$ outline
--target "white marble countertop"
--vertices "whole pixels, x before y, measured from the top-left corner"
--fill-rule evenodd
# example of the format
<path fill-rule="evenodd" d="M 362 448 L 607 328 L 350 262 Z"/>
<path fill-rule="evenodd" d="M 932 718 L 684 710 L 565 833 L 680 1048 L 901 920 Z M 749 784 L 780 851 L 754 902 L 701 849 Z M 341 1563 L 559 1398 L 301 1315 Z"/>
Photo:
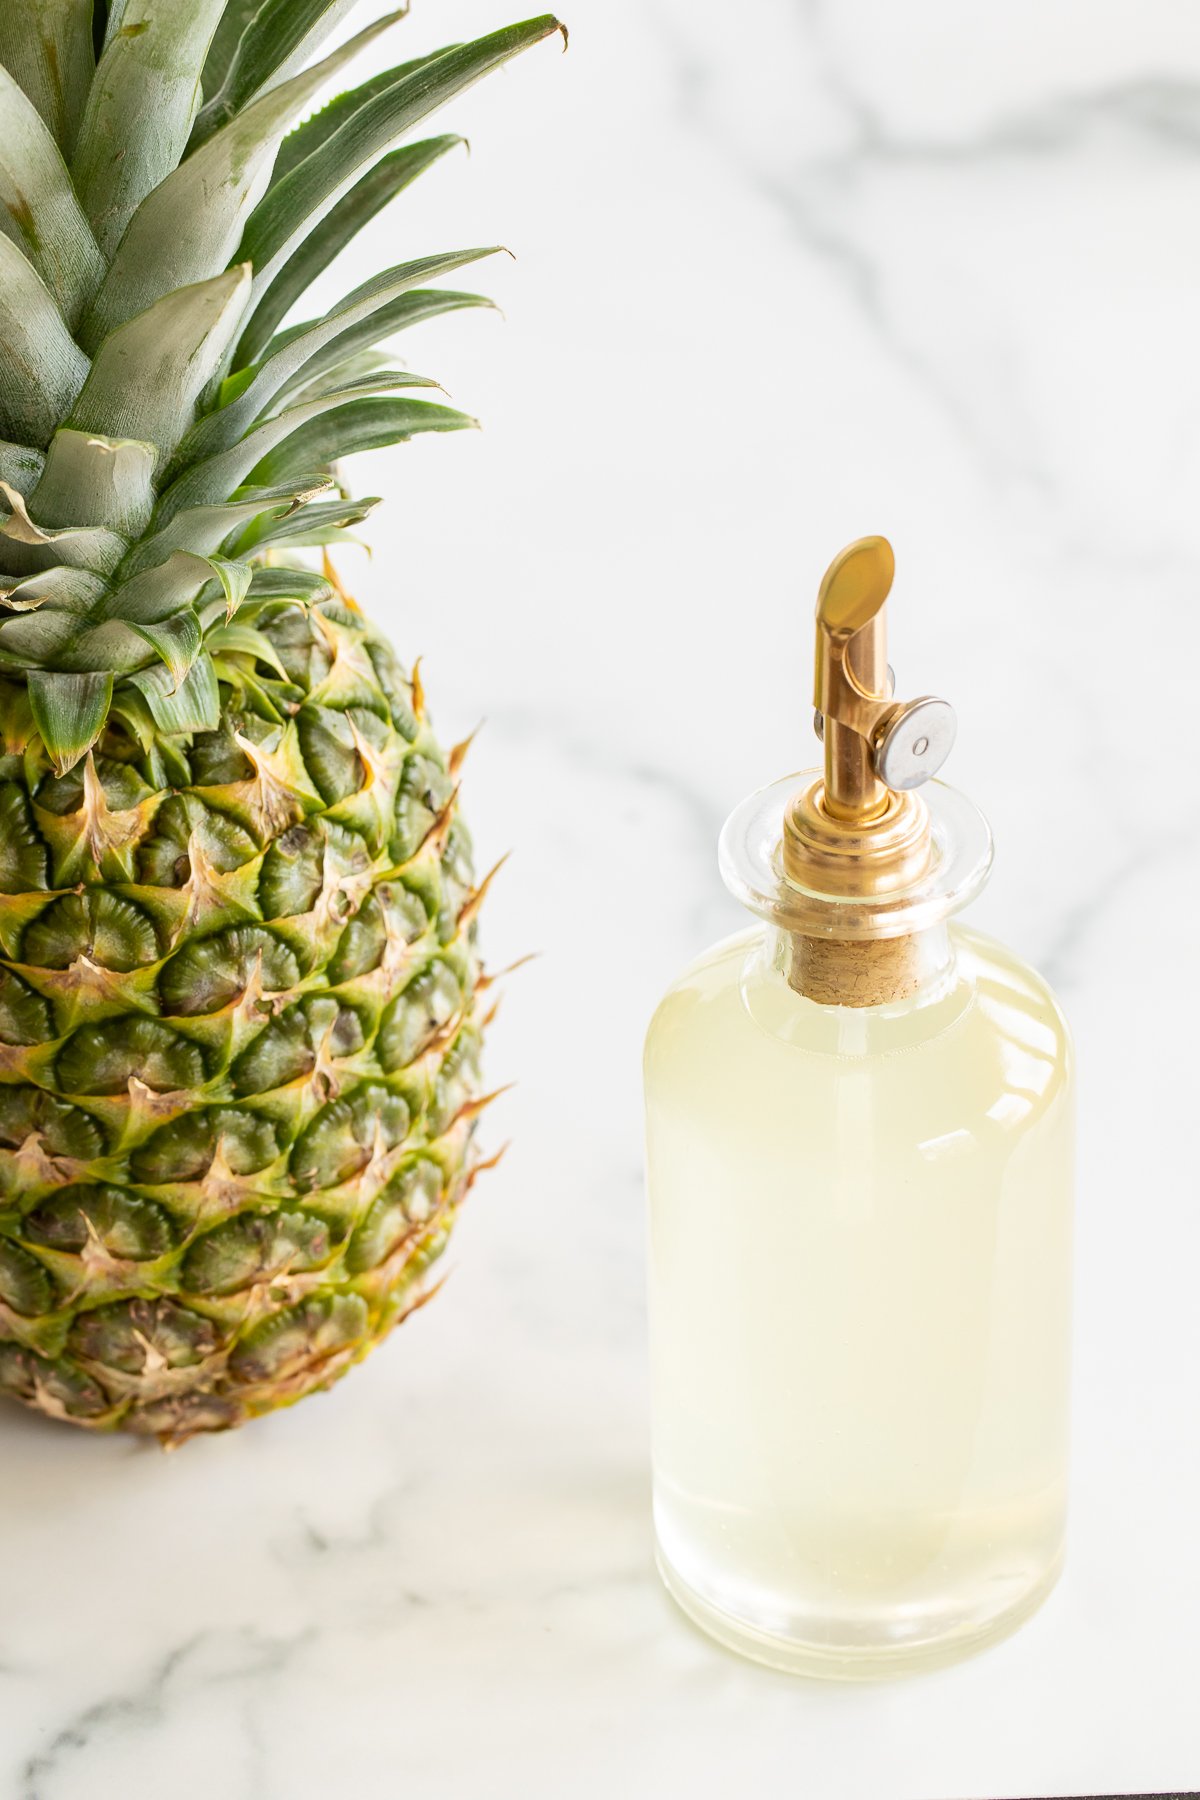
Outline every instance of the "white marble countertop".
<path fill-rule="evenodd" d="M 485 918 L 492 961 L 543 951 L 512 984 L 489 1056 L 494 1080 L 520 1079 L 490 1129 L 515 1145 L 460 1224 L 447 1291 L 330 1397 L 175 1455 L 0 1414 L 0 1800 L 327 1800 L 366 1792 L 415 1800 L 581 1800 L 759 1792 L 818 1800 L 918 1800 L 1200 1787 L 1196 1622 L 1200 1613 L 1196 1117 L 1200 830 L 1194 718 L 1200 572 L 1200 31 L 1180 0 L 1009 0 L 1006 6 L 887 0 L 583 0 L 565 60 L 547 46 L 452 109 L 475 154 L 429 176 L 388 218 L 399 256 L 503 236 L 520 254 L 490 281 L 508 316 L 438 321 L 411 354 L 486 422 L 484 433 L 362 459 L 358 490 L 390 495 L 357 584 L 407 656 L 420 651 L 436 717 L 450 735 L 487 716 L 466 789 L 482 857 L 516 847 Z M 935 1677 L 858 1689 L 806 1684 L 744 1665 L 695 1634 L 660 1591 L 650 1557 L 644 1362 L 639 1049 L 648 1011 L 675 968 L 738 919 L 714 871 L 718 823 L 744 791 L 810 759 L 805 674 L 813 585 L 835 548 L 873 530 L 897 545 L 894 652 L 903 682 L 953 698 L 962 726 L 950 773 L 991 815 L 1000 848 L 995 879 L 972 916 L 1045 967 L 1074 1018 L 1082 1076 L 1074 1514 L 1068 1575 L 1040 1617 L 999 1649 Z M 417 5 L 401 54 L 502 22 L 496 0 Z M 346 289 L 372 265 L 374 250 L 332 283 Z"/>

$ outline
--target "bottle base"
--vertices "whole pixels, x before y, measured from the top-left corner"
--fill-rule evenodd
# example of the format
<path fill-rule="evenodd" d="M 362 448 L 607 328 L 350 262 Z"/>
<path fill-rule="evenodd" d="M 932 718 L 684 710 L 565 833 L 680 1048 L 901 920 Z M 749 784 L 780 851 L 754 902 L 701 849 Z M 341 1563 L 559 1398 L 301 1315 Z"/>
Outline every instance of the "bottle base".
<path fill-rule="evenodd" d="M 967 1657 L 998 1642 L 1017 1630 L 1042 1604 L 1059 1580 L 1064 1560 L 1062 1550 L 1037 1580 L 1002 1610 L 983 1618 L 971 1613 L 921 1639 L 906 1635 L 903 1641 L 844 1644 L 780 1635 L 733 1615 L 697 1592 L 676 1570 L 656 1538 L 656 1563 L 667 1591 L 691 1622 L 725 1647 L 776 1670 L 812 1678 L 835 1680 L 881 1680 L 935 1669 Z"/>

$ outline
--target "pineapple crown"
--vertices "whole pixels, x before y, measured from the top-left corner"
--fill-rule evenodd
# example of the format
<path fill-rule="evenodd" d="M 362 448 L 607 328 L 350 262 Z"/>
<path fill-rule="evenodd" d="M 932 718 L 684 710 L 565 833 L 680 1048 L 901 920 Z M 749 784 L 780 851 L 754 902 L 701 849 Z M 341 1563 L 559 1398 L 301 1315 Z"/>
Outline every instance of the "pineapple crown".
<path fill-rule="evenodd" d="M 453 309 L 491 304 L 481 296 L 423 285 L 494 252 L 494 246 L 425 257 L 386 269 L 313 321 L 285 324 L 308 286 L 376 212 L 462 139 L 450 135 L 399 143 L 444 101 L 562 26 L 548 14 L 383 71 L 294 124 L 343 64 L 403 15 L 393 11 L 310 67 L 309 59 L 352 9 L 353 0 L 3 0 L 0 24 L 0 677 L 4 734 L 65 773 L 115 723 L 160 770 L 169 767 L 170 740 L 218 726 L 223 684 L 271 718 L 276 651 L 256 622 L 265 610 L 329 597 L 327 578 L 263 552 L 337 542 L 376 502 L 349 500 L 330 470 L 338 455 L 476 423 L 463 414 L 410 393 L 437 383 L 391 367 L 376 345 L 410 324 Z"/>

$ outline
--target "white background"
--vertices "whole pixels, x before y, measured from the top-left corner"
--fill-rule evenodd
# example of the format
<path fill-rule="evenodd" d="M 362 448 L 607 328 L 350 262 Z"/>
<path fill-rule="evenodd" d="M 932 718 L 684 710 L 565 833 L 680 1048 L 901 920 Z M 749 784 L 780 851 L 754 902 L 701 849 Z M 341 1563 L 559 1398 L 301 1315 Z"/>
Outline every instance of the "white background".
<path fill-rule="evenodd" d="M 1197 751 L 1200 231 L 1200 24 L 1181 0 L 903 0 L 572 0 L 570 55 L 544 45 L 441 116 L 473 141 L 400 200 L 326 282 L 325 304 L 386 260 L 501 239 L 516 251 L 477 276 L 506 311 L 440 320 L 402 344 L 486 429 L 358 459 L 355 486 L 389 502 L 368 526 L 376 553 L 344 568 L 408 660 L 419 651 L 435 716 L 449 741 L 486 717 L 465 790 L 482 862 L 515 848 L 484 917 L 491 962 L 544 953 L 510 982 L 489 1073 L 520 1084 L 488 1121 L 514 1147 L 461 1222 L 447 1292 L 330 1397 L 175 1455 L 73 1433 L 9 1409 L 0 1416 L 0 1795 L 5 1800 L 310 1800 L 368 1792 L 414 1800 L 581 1800 L 759 1792 L 818 1800 L 907 1800 L 1200 1787 L 1197 1074 Z M 693 1632 L 657 1587 L 649 1540 L 640 1174 L 640 1037 L 659 990 L 702 944 L 738 923 L 713 866 L 719 821 L 745 791 L 812 759 L 806 699 L 812 593 L 826 561 L 848 538 L 882 530 L 898 550 L 893 645 L 903 690 L 946 693 L 961 716 L 950 776 L 992 816 L 997 874 L 972 916 L 1044 967 L 1073 1017 L 1082 1067 L 1075 1485 L 1069 1571 L 1046 1609 L 1013 1640 L 946 1673 L 861 1689 L 805 1684 L 740 1663 Z M 420 0 L 360 73 L 507 21 L 499 0 Z"/>

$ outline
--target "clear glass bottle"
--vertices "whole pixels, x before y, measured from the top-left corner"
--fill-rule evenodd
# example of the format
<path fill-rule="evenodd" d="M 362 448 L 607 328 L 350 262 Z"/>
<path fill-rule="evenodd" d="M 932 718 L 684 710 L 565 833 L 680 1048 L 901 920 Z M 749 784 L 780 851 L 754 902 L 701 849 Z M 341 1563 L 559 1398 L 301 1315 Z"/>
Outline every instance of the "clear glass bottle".
<path fill-rule="evenodd" d="M 1073 1110 L 1069 1031 L 1045 982 L 1009 950 L 948 920 L 983 885 L 992 853 L 986 824 L 968 800 L 937 782 L 923 799 L 912 792 L 952 740 L 952 717 L 939 701 L 900 707 L 888 692 L 882 618 L 892 561 L 884 540 L 866 539 L 844 552 L 827 575 L 818 612 L 818 704 L 825 734 L 825 772 L 790 778 L 750 798 L 728 821 L 720 851 L 725 880 L 764 922 L 704 953 L 672 985 L 652 1020 L 646 1051 L 655 1529 L 665 1584 L 693 1619 L 725 1644 L 778 1667 L 833 1677 L 876 1676 L 946 1661 L 1006 1634 L 1042 1601 L 1062 1567 L 1067 1475 Z"/>

